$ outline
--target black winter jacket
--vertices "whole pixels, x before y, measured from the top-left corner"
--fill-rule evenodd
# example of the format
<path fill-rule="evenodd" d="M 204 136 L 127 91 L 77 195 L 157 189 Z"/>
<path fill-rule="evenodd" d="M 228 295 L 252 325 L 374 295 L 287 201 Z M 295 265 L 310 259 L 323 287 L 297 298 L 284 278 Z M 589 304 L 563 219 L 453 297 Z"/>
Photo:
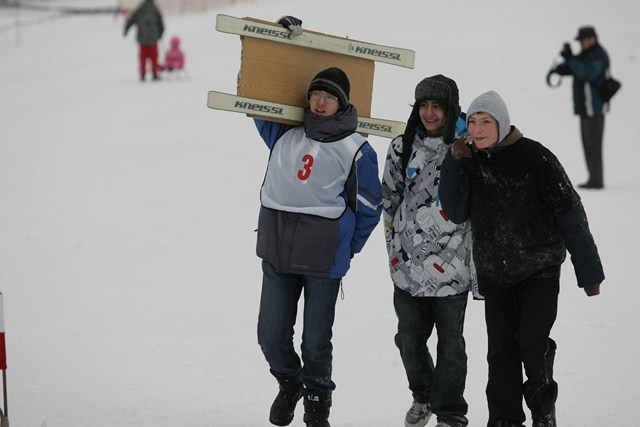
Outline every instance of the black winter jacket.
<path fill-rule="evenodd" d="M 145 0 L 132 14 L 128 19 L 125 25 L 124 36 L 133 25 L 137 25 L 137 42 L 142 45 L 151 45 L 156 43 L 162 37 L 164 30 L 164 25 L 161 13 L 155 4 L 153 0 Z"/>
<path fill-rule="evenodd" d="M 511 133 L 497 148 L 489 152 L 482 150 L 473 153 L 471 158 L 456 161 L 448 152 L 443 164 L 439 193 L 444 211 L 453 222 L 460 223 L 469 218 L 474 239 L 473 255 L 477 270 L 480 293 L 487 298 L 495 297 L 509 287 L 529 278 L 559 277 L 561 264 L 565 259 L 567 248 L 570 252 L 580 287 L 588 287 L 602 282 L 604 275 L 597 249 L 590 231 L 581 201 L 556 156 L 538 142 L 524 137 L 513 125 Z"/>

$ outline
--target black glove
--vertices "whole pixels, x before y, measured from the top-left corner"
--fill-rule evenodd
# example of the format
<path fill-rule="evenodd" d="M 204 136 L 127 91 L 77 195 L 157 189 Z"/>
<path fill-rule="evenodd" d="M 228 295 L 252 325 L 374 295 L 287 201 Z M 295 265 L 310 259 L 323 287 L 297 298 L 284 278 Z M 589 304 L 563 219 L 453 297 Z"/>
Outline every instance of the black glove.
<path fill-rule="evenodd" d="M 573 55 L 570 44 L 568 43 L 564 43 L 562 51 L 560 53 L 561 56 L 566 59 L 573 57 Z"/>
<path fill-rule="evenodd" d="M 292 16 L 282 16 L 277 22 L 282 25 L 286 28 L 291 31 L 294 36 L 298 36 L 302 34 L 303 31 L 302 26 L 302 20 Z"/>

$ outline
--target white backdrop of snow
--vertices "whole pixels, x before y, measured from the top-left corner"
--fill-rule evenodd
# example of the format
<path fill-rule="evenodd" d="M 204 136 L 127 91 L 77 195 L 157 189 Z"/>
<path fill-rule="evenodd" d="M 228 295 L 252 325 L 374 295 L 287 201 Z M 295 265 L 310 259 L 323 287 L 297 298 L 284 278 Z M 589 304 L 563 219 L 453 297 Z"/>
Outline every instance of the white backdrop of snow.
<path fill-rule="evenodd" d="M 577 119 L 572 113 L 569 78 L 556 90 L 546 87 L 544 76 L 564 41 L 573 39 L 578 25 L 594 24 L 612 59 L 612 71 L 624 84 L 607 117 L 605 136 L 605 191 L 580 191 L 607 274 L 600 297 L 588 298 L 576 285 L 570 261 L 563 268 L 559 316 L 552 335 L 558 343 L 556 375 L 560 387 L 558 418 L 560 426 L 640 426 L 638 405 L 640 345 L 635 284 L 640 191 L 632 114 L 637 113 L 640 4 L 633 0 L 597 0 L 448 2 L 297 1 L 242 2 L 207 13 L 167 16 L 162 51 L 171 35 L 181 36 L 191 78 L 141 84 L 137 78 L 134 34 L 122 38 L 123 19 L 108 15 L 59 18 L 0 33 L 0 291 L 4 293 L 10 420 L 15 427 L 236 426 L 268 425 L 267 412 L 277 389 L 257 344 L 255 330 L 262 272 L 254 251 L 258 193 L 268 153 L 248 117 L 206 108 L 208 90 L 234 92 L 240 57 L 240 38 L 215 31 L 215 13 L 273 19 L 285 14 L 300 16 L 308 29 L 416 50 L 415 70 L 377 64 L 372 116 L 405 121 L 416 82 L 426 76 L 443 72 L 459 82 L 463 109 L 480 93 L 494 88 L 507 100 L 513 122 L 527 135 L 544 143 L 558 155 L 576 185 L 586 178 Z M 344 281 L 345 299 L 338 302 L 335 336 L 333 426 L 399 426 L 411 399 L 394 339 L 396 323 L 382 233 L 379 226 Z M 469 369 L 466 393 L 471 427 L 486 424 L 486 349 L 482 302 L 470 301 L 466 323 Z M 370 137 L 382 167 L 388 140 Z M 13 12 L 6 8 L 0 15 L 3 23 L 15 20 Z M 292 426 L 303 426 L 300 407 Z"/>

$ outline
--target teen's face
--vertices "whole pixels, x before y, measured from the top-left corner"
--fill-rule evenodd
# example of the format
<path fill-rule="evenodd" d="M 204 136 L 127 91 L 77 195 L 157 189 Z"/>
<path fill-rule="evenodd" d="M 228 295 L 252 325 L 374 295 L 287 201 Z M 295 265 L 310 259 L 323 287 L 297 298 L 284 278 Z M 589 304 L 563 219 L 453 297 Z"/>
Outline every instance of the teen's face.
<path fill-rule="evenodd" d="M 311 112 L 319 116 L 330 116 L 334 114 L 338 111 L 339 107 L 339 103 L 338 98 L 331 94 L 327 92 L 318 90 L 313 90 L 315 91 L 310 92 L 309 105 Z"/>
<path fill-rule="evenodd" d="M 442 107 L 437 102 L 429 100 L 421 102 L 419 108 L 419 115 L 422 123 L 429 134 L 439 134 L 445 124 L 446 114 Z"/>
<path fill-rule="evenodd" d="M 471 138 L 476 147 L 480 149 L 488 148 L 489 147 L 498 141 L 499 134 L 498 123 L 491 115 L 480 112 L 472 115 L 468 120 L 468 130 Z"/>

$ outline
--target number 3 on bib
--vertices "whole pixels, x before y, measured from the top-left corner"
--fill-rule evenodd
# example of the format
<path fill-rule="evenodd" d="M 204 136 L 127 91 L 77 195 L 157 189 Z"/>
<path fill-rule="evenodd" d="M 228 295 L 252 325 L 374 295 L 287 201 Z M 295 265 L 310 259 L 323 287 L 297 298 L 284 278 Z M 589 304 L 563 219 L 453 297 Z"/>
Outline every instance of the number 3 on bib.
<path fill-rule="evenodd" d="M 307 180 L 310 176 L 311 174 L 311 169 L 313 165 L 314 161 L 314 157 L 309 154 L 307 154 L 302 157 L 303 167 L 302 169 L 298 170 L 297 175 L 298 179 L 302 180 L 303 181 Z"/>

